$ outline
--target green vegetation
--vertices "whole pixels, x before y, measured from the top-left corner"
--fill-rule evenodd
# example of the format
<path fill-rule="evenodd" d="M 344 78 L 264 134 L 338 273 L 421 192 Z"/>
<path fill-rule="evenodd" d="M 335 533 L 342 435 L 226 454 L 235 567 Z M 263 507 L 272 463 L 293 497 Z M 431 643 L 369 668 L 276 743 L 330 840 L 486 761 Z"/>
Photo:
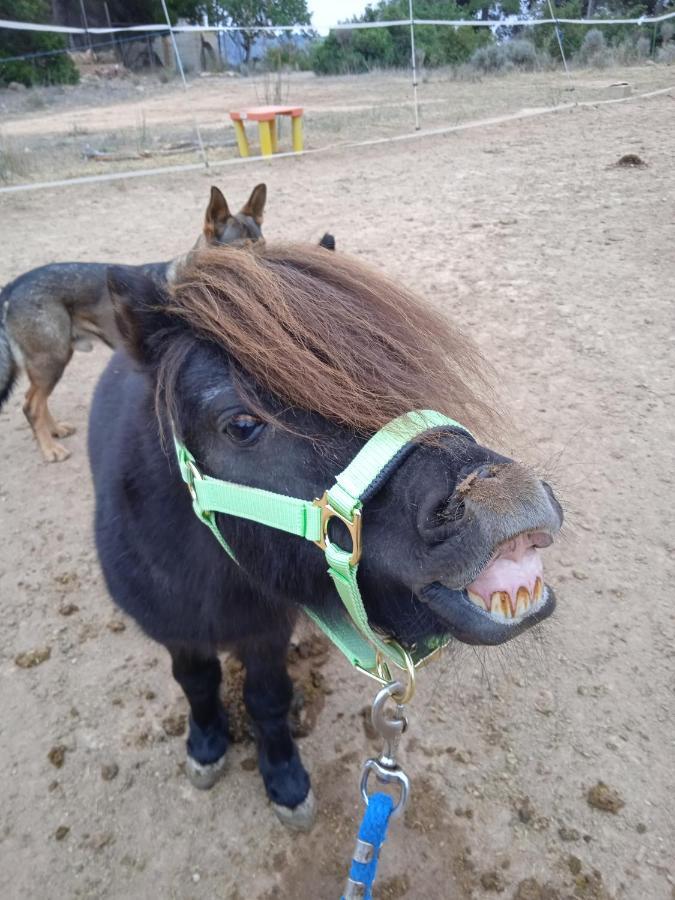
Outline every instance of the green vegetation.
<path fill-rule="evenodd" d="M 459 28 L 415 25 L 415 36 L 418 64 L 428 67 L 469 63 L 480 72 L 507 72 L 514 69 L 531 70 L 549 65 L 561 57 L 554 26 L 540 26 L 532 29 L 511 28 L 511 40 L 497 40 L 490 28 Z M 408 27 L 393 26 L 388 28 L 334 31 L 313 48 L 311 65 L 318 74 L 339 74 L 364 72 L 377 68 L 410 66 L 410 41 Z M 560 25 L 560 36 L 567 58 L 582 65 L 603 66 L 613 63 L 624 64 L 643 60 L 658 50 L 657 59 L 665 62 L 670 60 L 672 32 L 662 26 L 656 33 L 653 26 L 603 26 L 601 31 L 584 25 Z M 522 12 L 519 0 L 505 0 L 497 5 L 480 0 L 414 0 L 414 14 L 417 19 L 476 19 L 498 22 L 502 17 Z M 364 22 L 407 19 L 409 14 L 408 0 L 380 0 L 351 21 Z M 593 0 L 552 0 L 556 16 L 563 18 L 601 17 L 609 15 L 608 8 Z M 656 15 L 663 11 L 659 0 L 612 0 L 611 16 L 620 18 Z M 526 0 L 532 16 L 548 17 L 548 3 L 541 0 Z"/>
<path fill-rule="evenodd" d="M 0 86 L 15 82 L 30 86 L 37 84 L 77 83 L 79 76 L 78 71 L 67 53 L 60 52 L 50 55 L 38 56 L 32 59 L 0 63 Z M 67 42 L 61 35 L 26 31 L 1 30 L 0 35 L 0 58 L 64 50 Z M 49 22 L 51 18 L 50 6 L 46 0 L 0 0 L 0 19 L 12 19 L 31 22 Z"/>

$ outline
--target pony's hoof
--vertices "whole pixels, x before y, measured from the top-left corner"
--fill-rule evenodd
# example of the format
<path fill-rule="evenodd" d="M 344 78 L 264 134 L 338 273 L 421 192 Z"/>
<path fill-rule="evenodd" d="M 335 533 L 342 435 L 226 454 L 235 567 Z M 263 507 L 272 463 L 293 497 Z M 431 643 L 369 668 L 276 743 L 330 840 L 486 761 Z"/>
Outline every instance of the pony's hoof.
<path fill-rule="evenodd" d="M 207 790 L 211 788 L 222 775 L 225 767 L 226 757 L 226 753 L 219 759 L 213 763 L 203 765 L 194 760 L 191 756 L 187 755 L 185 769 L 189 780 L 194 787 L 200 790 Z"/>
<path fill-rule="evenodd" d="M 311 788 L 308 794 L 304 801 L 294 808 L 287 807 L 276 804 L 272 804 L 274 811 L 281 822 L 287 827 L 292 830 L 307 832 L 310 831 L 314 823 L 316 815 L 316 804 L 313 792 Z"/>

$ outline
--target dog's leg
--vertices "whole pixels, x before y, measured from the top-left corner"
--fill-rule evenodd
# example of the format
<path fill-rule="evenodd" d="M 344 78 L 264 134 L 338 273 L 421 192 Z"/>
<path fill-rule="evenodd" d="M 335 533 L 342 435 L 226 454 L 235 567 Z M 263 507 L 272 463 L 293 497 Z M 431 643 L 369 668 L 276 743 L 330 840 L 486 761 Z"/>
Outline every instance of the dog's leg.
<path fill-rule="evenodd" d="M 53 438 L 58 437 L 64 437 L 74 432 L 74 428 L 64 423 L 59 424 L 52 417 L 48 407 L 48 399 L 63 370 L 64 364 L 58 373 L 53 372 L 46 377 L 37 377 L 34 371 L 28 370 L 28 375 L 31 383 L 25 399 L 23 410 L 31 426 L 44 458 L 48 462 L 57 462 L 65 460 L 70 456 L 70 452 Z M 40 373 L 41 376 L 47 373 Z"/>
<path fill-rule="evenodd" d="M 76 432 L 75 426 L 63 421 L 60 422 L 55 420 L 52 416 L 48 408 L 46 410 L 47 422 L 51 435 L 56 438 L 64 438 L 70 436 Z"/>

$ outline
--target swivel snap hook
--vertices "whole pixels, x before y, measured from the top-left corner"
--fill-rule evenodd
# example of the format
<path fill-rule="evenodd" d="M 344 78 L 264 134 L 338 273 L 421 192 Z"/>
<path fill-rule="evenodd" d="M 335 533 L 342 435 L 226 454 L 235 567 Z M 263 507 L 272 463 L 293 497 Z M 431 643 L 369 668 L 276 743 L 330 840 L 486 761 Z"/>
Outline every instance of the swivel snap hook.
<path fill-rule="evenodd" d="M 385 742 L 380 757 L 368 759 L 363 768 L 360 788 L 363 799 L 367 806 L 369 797 L 368 784 L 371 773 L 375 773 L 376 780 L 383 785 L 394 785 L 399 791 L 399 796 L 391 814 L 392 818 L 398 817 L 403 811 L 409 795 L 409 778 L 396 762 L 396 757 L 399 741 L 408 724 L 403 705 L 395 699 L 402 695 L 403 685 L 396 681 L 384 686 L 378 693 L 373 703 L 371 714 L 373 727 Z M 393 699 L 396 703 L 394 716 L 388 716 L 385 711 L 387 702 Z"/>

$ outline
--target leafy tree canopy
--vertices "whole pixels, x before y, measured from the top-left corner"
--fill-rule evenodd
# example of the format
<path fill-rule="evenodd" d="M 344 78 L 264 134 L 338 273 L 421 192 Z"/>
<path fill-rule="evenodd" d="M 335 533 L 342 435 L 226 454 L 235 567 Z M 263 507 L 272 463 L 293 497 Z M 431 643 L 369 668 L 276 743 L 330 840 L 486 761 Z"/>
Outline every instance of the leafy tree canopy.
<path fill-rule="evenodd" d="M 0 86 L 15 81 L 29 86 L 35 84 L 74 83 L 78 81 L 78 71 L 67 53 L 54 51 L 64 51 L 67 43 L 62 35 L 27 31 L 1 30 L 0 35 L 0 59 L 30 55 L 31 59 L 15 60 L 0 64 Z M 42 23 L 51 21 L 51 10 L 47 0 L 0 0 L 0 19 Z"/>

